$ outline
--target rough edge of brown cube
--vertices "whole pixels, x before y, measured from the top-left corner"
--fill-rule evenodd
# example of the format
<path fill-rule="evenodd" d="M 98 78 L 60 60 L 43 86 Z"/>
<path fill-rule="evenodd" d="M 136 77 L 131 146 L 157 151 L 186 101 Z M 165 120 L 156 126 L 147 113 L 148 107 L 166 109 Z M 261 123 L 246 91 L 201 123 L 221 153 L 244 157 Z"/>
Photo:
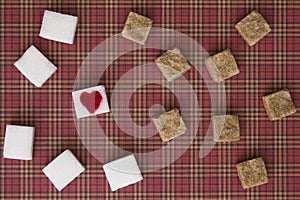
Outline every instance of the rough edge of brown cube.
<path fill-rule="evenodd" d="M 234 69 L 232 69 L 231 73 L 227 76 L 222 78 L 225 80 L 226 80 L 240 73 L 239 69 L 234 56 L 231 50 L 229 49 L 225 49 L 225 50 L 220 53 L 228 54 L 228 56 L 232 61 L 232 62 L 234 65 Z"/>
<path fill-rule="evenodd" d="M 164 143 L 169 141 L 179 136 L 184 134 L 186 130 L 187 130 L 184 122 L 181 115 L 180 115 L 178 110 L 175 108 L 170 110 L 165 113 L 152 118 L 152 120 L 158 132 L 161 139 Z M 178 114 L 180 118 L 180 125 L 176 134 L 175 134 L 171 137 L 165 137 L 165 135 L 162 135 L 161 131 L 164 127 L 164 126 L 161 122 L 163 115 L 166 115 L 166 113 L 171 112 L 173 111 L 176 111 Z"/>
<path fill-rule="evenodd" d="M 220 82 L 224 81 L 212 57 L 210 57 L 205 60 L 205 64 L 207 67 L 208 73 L 209 71 L 210 76 L 214 81 L 219 83 Z"/>
<path fill-rule="evenodd" d="M 189 71 L 191 67 L 189 63 L 188 63 L 186 59 L 178 48 L 174 48 L 170 50 L 168 50 L 162 54 L 162 55 L 155 59 L 155 62 L 158 67 L 164 76 L 169 82 L 173 81 L 184 74 L 188 71 Z M 168 66 L 160 60 L 164 57 L 169 57 L 167 58 L 172 59 L 172 54 L 175 54 L 179 56 L 182 60 L 182 65 L 184 66 L 184 70 L 178 71 L 169 66 Z"/>
<path fill-rule="evenodd" d="M 247 44 L 251 47 L 258 43 L 258 42 L 271 32 L 271 30 L 270 26 L 266 20 L 259 12 L 254 10 L 238 22 L 235 26 L 236 29 Z M 255 40 L 253 41 L 248 41 L 250 40 L 244 33 L 241 29 L 241 27 L 240 27 L 243 22 L 244 19 L 248 17 L 250 17 L 248 16 L 252 14 L 254 13 L 259 16 L 262 21 L 267 25 L 266 27 L 268 31 L 266 33 Z"/>
<path fill-rule="evenodd" d="M 283 89 L 278 91 L 277 91 L 262 97 L 263 101 L 263 104 L 267 114 L 270 120 L 273 121 L 285 118 L 286 117 L 295 113 L 296 113 L 296 108 L 294 104 L 291 96 L 288 90 L 289 89 Z M 279 95 L 277 94 L 281 92 L 287 92 L 288 95 L 291 101 L 292 105 L 293 108 L 288 111 L 284 116 L 275 116 L 274 112 L 273 114 L 273 109 L 271 109 L 269 105 L 269 101 L 267 99 L 271 96 Z"/>
<path fill-rule="evenodd" d="M 238 115 L 230 114 L 232 115 L 215 115 L 212 117 L 213 123 L 213 138 L 215 142 L 232 142 L 239 141 L 240 139 L 240 133 L 239 120 Z M 231 138 L 227 139 L 229 138 L 222 139 L 219 139 L 219 136 L 222 134 L 223 130 L 222 128 L 221 133 L 217 133 L 215 129 L 215 123 L 214 119 L 218 118 L 216 117 L 221 117 L 224 116 L 222 119 L 223 128 L 225 127 L 228 117 L 229 117 L 233 116 L 237 122 L 237 127 L 238 137 L 234 137 L 230 139 Z"/>
<path fill-rule="evenodd" d="M 209 57 L 210 58 L 205 59 L 205 64 L 212 79 L 217 82 L 221 82 L 234 76 L 240 73 L 238 66 L 234 57 L 230 49 L 226 49 L 223 51 L 219 52 L 214 55 Z M 214 59 L 217 56 L 219 56 L 223 54 L 228 54 L 225 58 L 230 57 L 229 60 L 230 58 L 233 62 L 233 65 L 234 63 L 236 69 L 232 70 L 230 74 L 229 72 L 229 75 L 225 77 L 223 75 L 218 68 L 218 67 Z"/>
<path fill-rule="evenodd" d="M 242 185 L 243 189 L 247 189 L 258 186 L 268 183 L 268 175 L 265 164 L 264 160 L 260 157 L 256 157 L 256 158 L 244 161 L 236 164 L 236 167 L 240 181 Z M 249 163 L 250 162 L 257 161 L 255 160 L 259 160 L 260 163 L 261 161 L 262 166 L 261 166 L 263 170 L 263 175 L 264 173 L 265 177 L 261 177 L 266 179 L 259 183 L 254 183 L 250 185 L 245 184 L 244 179 L 244 177 L 242 175 L 242 170 L 240 168 L 241 165 L 245 165 Z M 252 173 L 251 176 L 253 175 Z M 247 178 L 246 176 L 245 178 Z"/>
<path fill-rule="evenodd" d="M 131 11 L 128 15 L 122 32 L 121 33 L 122 37 L 123 37 L 127 39 L 140 44 L 143 45 L 145 44 L 148 38 L 150 31 L 152 27 L 153 20 L 149 18 L 139 14 Z M 144 27 L 140 27 L 132 29 L 128 29 L 128 19 L 131 15 L 138 16 L 136 17 L 142 18 L 146 21 L 148 21 L 148 25 Z M 145 37 L 138 39 L 133 36 L 134 35 L 136 34 L 136 31 L 138 31 L 141 33 L 146 33 L 145 36 Z M 136 35 L 139 36 L 139 34 Z"/>

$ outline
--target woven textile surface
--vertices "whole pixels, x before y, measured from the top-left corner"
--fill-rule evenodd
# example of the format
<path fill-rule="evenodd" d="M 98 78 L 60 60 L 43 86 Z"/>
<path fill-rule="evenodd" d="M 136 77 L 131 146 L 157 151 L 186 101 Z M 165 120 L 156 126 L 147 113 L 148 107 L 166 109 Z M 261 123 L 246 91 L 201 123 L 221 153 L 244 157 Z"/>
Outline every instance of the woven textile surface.
<path fill-rule="evenodd" d="M 292 0 L 251 0 L 169 1 L 163 0 L 145 1 L 113 1 L 109 0 L 97 1 L 87 0 L 79 1 L 43 1 L 39 0 L 9 1 L 1 0 L 0 32 L 1 36 L 0 69 L 0 90 L 1 94 L 0 107 L 0 153 L 3 149 L 6 124 L 28 125 L 36 127 L 34 146 L 33 161 L 12 160 L 0 158 L 0 199 L 173 199 L 300 199 L 300 112 L 272 123 L 268 118 L 262 103 L 262 96 L 283 88 L 289 89 L 296 107 L 300 107 L 300 1 Z M 196 93 L 201 109 L 201 117 L 198 131 L 191 146 L 178 160 L 166 167 L 157 171 L 143 174 L 144 180 L 115 192 L 111 192 L 100 162 L 91 155 L 85 148 L 77 134 L 74 122 L 72 108 L 72 92 L 77 73 L 86 56 L 102 41 L 122 31 L 127 15 L 131 10 L 153 19 L 153 26 L 172 29 L 187 35 L 199 43 L 211 54 L 230 48 L 236 59 L 241 73 L 225 81 L 228 112 L 239 115 L 241 135 L 240 142 L 217 144 L 205 158 L 199 160 L 199 151 L 210 122 L 210 98 L 207 88 L 200 75 L 193 68 L 184 75 Z M 36 88 L 12 65 L 32 43 L 58 67 L 57 72 L 40 88 Z M 66 148 L 71 149 L 87 170 L 59 193 L 40 170 Z M 78 16 L 78 24 L 74 44 L 69 45 L 44 39 L 38 36 L 43 15 L 45 9 Z M 147 85 L 138 89 L 131 98 L 130 111 L 133 120 L 140 125 L 150 122 L 147 109 L 151 104 L 160 103 L 169 107 L 179 107 L 176 97 L 168 89 L 155 85 Z M 99 83 L 105 86 L 109 97 L 119 77 L 135 66 L 151 62 L 160 55 L 161 51 L 149 49 L 131 52 L 119 58 L 106 70 Z M 120 147 L 132 152 L 150 152 L 161 147 L 161 142 L 158 135 L 148 140 L 132 138 L 121 131 L 109 115 L 99 117 L 104 131 L 108 138 Z M 272 31 L 256 45 L 250 48 L 235 30 L 234 25 L 253 10 L 259 11 L 270 24 Z M 236 163 L 258 156 L 263 157 L 267 167 L 269 183 L 249 190 L 243 190 L 237 174 Z"/>

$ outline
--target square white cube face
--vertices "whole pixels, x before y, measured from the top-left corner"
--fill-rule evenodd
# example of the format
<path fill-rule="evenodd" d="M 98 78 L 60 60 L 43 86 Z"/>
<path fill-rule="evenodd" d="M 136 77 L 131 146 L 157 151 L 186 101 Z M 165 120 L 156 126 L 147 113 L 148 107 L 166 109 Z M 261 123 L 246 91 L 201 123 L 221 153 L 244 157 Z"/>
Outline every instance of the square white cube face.
<path fill-rule="evenodd" d="M 104 171 L 109 184 L 112 191 L 115 191 L 119 189 L 135 183 L 140 181 L 143 179 L 142 175 L 135 158 L 133 154 L 130 155 L 116 160 L 115 160 L 104 165 L 103 166 Z"/>
<path fill-rule="evenodd" d="M 37 87 L 41 87 L 50 77 L 57 69 L 36 47 L 32 45 L 29 49 L 27 49 L 21 58 L 14 63 L 15 67 L 33 84 Z"/>
<path fill-rule="evenodd" d="M 69 44 L 73 44 L 77 23 L 78 18 L 75 16 L 64 14 L 59 13 L 47 10 L 45 10 L 43 18 L 42 26 L 41 27 L 39 36 L 47 39 L 65 43 Z"/>
<path fill-rule="evenodd" d="M 3 157 L 6 158 L 12 159 L 27 160 L 31 160 L 32 158 L 33 147 L 34 137 L 34 132 L 35 128 L 33 127 L 23 126 L 11 125 L 7 125 L 6 128 L 5 139 L 4 144 Z"/>
<path fill-rule="evenodd" d="M 96 86 L 89 88 L 80 90 L 72 92 L 73 101 L 77 118 L 80 118 L 92 116 L 105 113 L 110 112 L 109 106 L 104 86 Z"/>
<path fill-rule="evenodd" d="M 73 180 L 81 174 L 85 169 L 77 159 L 72 153 L 70 150 L 66 150 L 62 153 L 51 162 L 42 170 L 43 172 L 49 179 L 57 189 L 59 192 Z"/>

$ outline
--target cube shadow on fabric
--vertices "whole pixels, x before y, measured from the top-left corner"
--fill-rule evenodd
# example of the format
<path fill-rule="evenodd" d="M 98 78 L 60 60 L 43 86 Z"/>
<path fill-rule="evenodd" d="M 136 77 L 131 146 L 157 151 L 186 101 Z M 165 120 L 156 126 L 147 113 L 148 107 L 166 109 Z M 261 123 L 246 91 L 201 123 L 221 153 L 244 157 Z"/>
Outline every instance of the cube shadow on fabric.
<path fill-rule="evenodd" d="M 39 36 L 43 38 L 51 40 L 65 43 L 69 44 L 73 44 L 74 39 L 77 25 L 78 18 L 75 16 L 64 14 L 59 13 L 47 10 L 45 10 Z"/>
<path fill-rule="evenodd" d="M 43 168 L 43 172 L 49 179 L 57 189 L 59 191 L 60 191 L 72 181 L 82 173 L 85 169 L 77 159 L 72 153 L 70 150 L 66 150 L 62 153 L 52 161 L 45 167 Z"/>
<path fill-rule="evenodd" d="M 115 160 L 104 165 L 103 164 L 103 169 L 112 191 L 115 191 L 119 189 L 135 183 L 141 181 L 143 178 L 140 170 L 136 160 L 133 154 L 130 155 L 116 160 Z"/>
<path fill-rule="evenodd" d="M 32 158 L 34 135 L 35 128 L 33 127 L 23 126 L 11 125 L 7 125 L 6 128 L 5 139 L 4 144 L 3 157 L 6 158 L 12 159 L 27 160 L 31 160 Z"/>
<path fill-rule="evenodd" d="M 15 67 L 33 84 L 37 87 L 41 87 L 50 77 L 57 69 L 36 47 L 32 45 L 25 52 L 21 57 L 21 58 L 14 63 Z"/>
<path fill-rule="evenodd" d="M 108 101 L 105 90 L 105 87 L 100 85 L 101 86 L 97 86 L 80 90 L 79 90 L 72 92 L 73 101 L 76 114 L 77 119 L 87 117 L 110 112 Z M 98 100 L 95 95 L 96 93 L 95 92 L 101 96 L 101 99 L 99 103 Z"/>

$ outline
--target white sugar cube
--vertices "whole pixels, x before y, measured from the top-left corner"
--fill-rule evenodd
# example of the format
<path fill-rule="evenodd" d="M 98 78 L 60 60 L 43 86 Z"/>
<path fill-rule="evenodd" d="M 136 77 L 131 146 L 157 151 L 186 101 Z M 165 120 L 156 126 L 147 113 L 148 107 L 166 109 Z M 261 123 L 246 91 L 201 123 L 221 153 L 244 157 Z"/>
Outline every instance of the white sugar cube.
<path fill-rule="evenodd" d="M 39 36 L 47 39 L 65 43 L 69 44 L 73 44 L 77 23 L 78 18 L 75 16 L 64 14 L 59 13 L 47 10 L 45 10 L 43 18 L 42 26 L 41 27 Z"/>
<path fill-rule="evenodd" d="M 32 155 L 34 138 L 34 132 L 35 128 L 33 127 L 23 126 L 11 125 L 7 125 L 6 128 L 5 139 L 4 144 L 3 157 L 6 158 L 24 160 L 30 160 L 32 159 Z"/>
<path fill-rule="evenodd" d="M 82 173 L 85 169 L 77 159 L 72 153 L 70 150 L 66 150 L 62 153 L 51 162 L 42 170 L 43 172 L 49 179 L 57 189 L 59 192 L 73 180 Z"/>
<path fill-rule="evenodd" d="M 89 88 L 80 90 L 72 92 L 73 101 L 77 118 L 80 118 L 92 116 L 105 113 L 110 112 L 109 106 L 104 86 L 96 86 Z"/>
<path fill-rule="evenodd" d="M 26 51 L 21 58 L 14 63 L 15 67 L 33 84 L 37 87 L 41 87 L 57 69 L 36 47 L 32 45 Z"/>
<path fill-rule="evenodd" d="M 104 165 L 103 166 L 104 171 L 109 184 L 112 191 L 115 191 L 119 189 L 135 183 L 140 181 L 143 179 L 142 175 L 135 158 L 133 154 L 130 155 L 116 160 L 115 160 Z"/>

